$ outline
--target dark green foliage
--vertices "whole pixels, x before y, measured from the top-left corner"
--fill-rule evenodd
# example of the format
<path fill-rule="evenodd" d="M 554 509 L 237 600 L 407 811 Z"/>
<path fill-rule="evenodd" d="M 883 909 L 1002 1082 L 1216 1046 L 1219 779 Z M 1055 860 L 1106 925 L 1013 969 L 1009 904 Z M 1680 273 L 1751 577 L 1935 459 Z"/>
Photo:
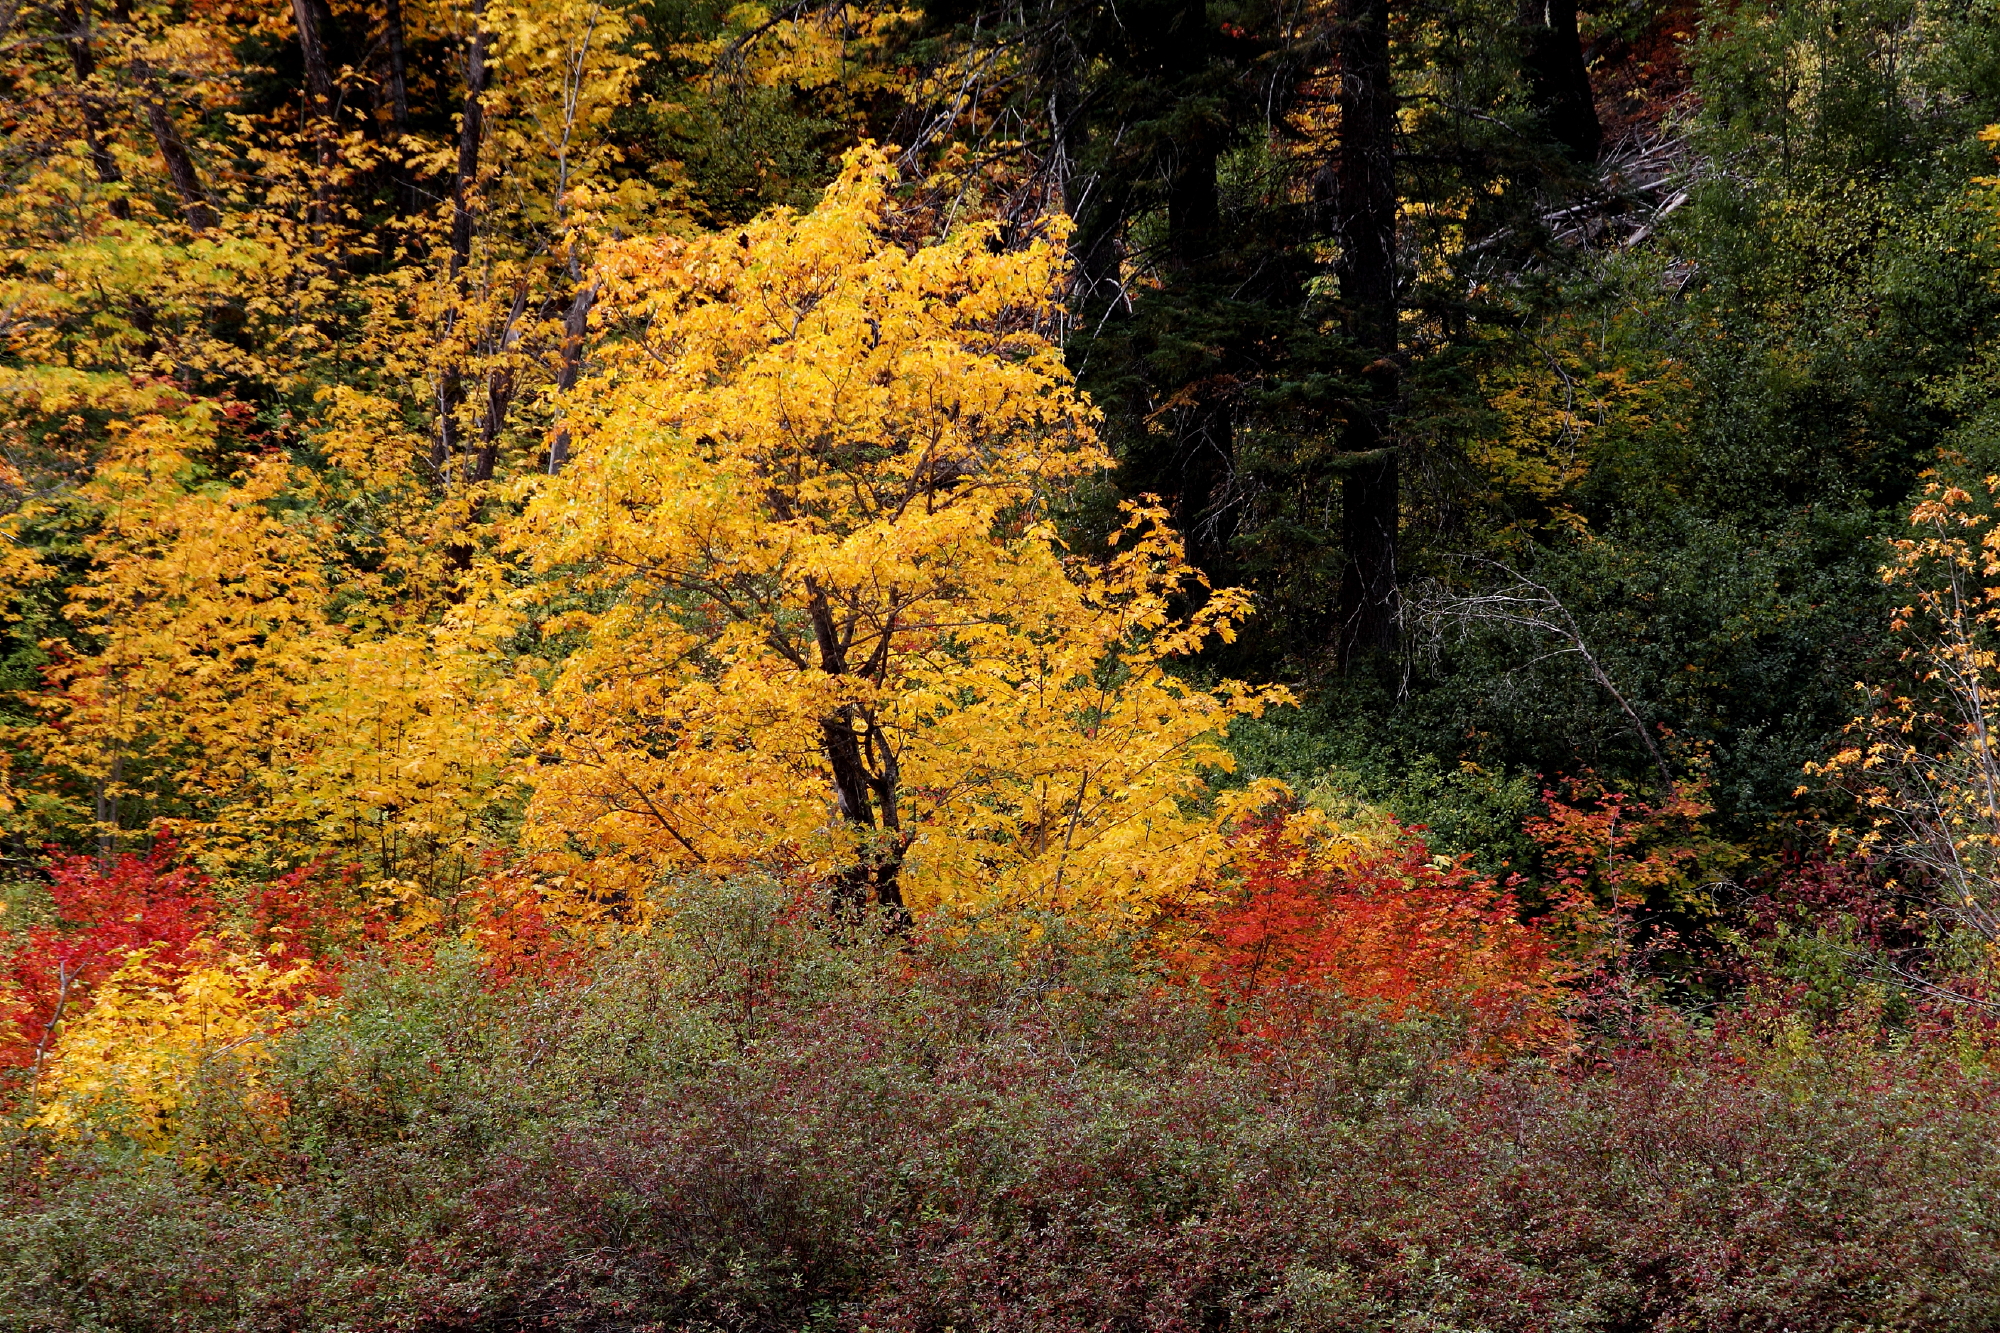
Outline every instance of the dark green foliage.
<path fill-rule="evenodd" d="M 1521 827 L 1540 797 L 1532 774 L 1495 771 L 1468 760 L 1447 764 L 1432 754 L 1402 752 L 1394 737 L 1370 726 L 1366 719 L 1341 720 L 1310 709 L 1274 714 L 1232 727 L 1231 748 L 1240 766 L 1231 781 L 1277 776 L 1309 800 L 1340 814 L 1354 815 L 1367 807 L 1388 810 L 1405 823 L 1427 829 L 1427 841 L 1439 854 L 1468 854 L 1481 872 L 1503 878 L 1510 872 L 1528 873 L 1536 864 L 1537 850 Z"/>
<path fill-rule="evenodd" d="M 773 206 L 808 207 L 831 174 L 839 152 L 852 141 L 851 131 L 801 90 L 757 86 L 732 59 L 711 65 L 669 57 L 647 63 L 634 99 L 618 112 L 613 135 L 627 153 L 633 169 L 663 188 L 667 200 L 705 226 L 742 222 Z M 648 43 L 663 54 L 680 45 L 746 35 L 746 30 L 731 25 L 730 5 L 690 0 L 660 0 L 641 9 Z"/>
<path fill-rule="evenodd" d="M 1636 249 L 1605 253 L 1568 245 L 1468 263 L 1486 279 L 1485 337 L 1428 351 L 1412 366 L 1399 423 L 1406 451 L 1403 586 L 1422 600 L 1428 579 L 1460 594 L 1491 590 L 1505 579 L 1465 557 L 1496 557 L 1550 588 L 1567 605 L 1591 649 L 1649 725 L 1707 753 L 1721 829 L 1763 854 L 1793 836 L 1802 773 L 1854 711 L 1853 682 L 1893 668 L 1887 605 L 1876 571 L 1927 470 L 1945 458 L 1971 476 L 1993 471 L 1992 349 L 2000 321 L 1991 202 L 1973 184 L 1992 161 L 1977 132 L 2000 117 L 2000 41 L 1987 12 L 1862 2 L 1709 9 L 1701 41 L 1687 51 L 1702 99 L 1677 121 L 1686 200 Z M 1309 677 L 1322 695 L 1313 714 L 1391 753 L 1390 770 L 1423 757 L 1554 776 L 1592 767 L 1626 784 L 1658 785 L 1626 718 L 1564 646 L 1531 631 L 1490 626 L 1469 637 L 1406 643 L 1410 661 L 1378 679 Z M 1610 327 L 1605 353 L 1636 375 L 1669 363 L 1687 378 L 1655 425 L 1599 455 L 1560 499 L 1571 519 L 1511 494 L 1462 452 L 1466 440 L 1493 437 L 1481 376 L 1540 358 L 1545 320 Z M 1324 557 L 1307 524 L 1266 530 L 1264 566 L 1310 570 Z M 1320 436 L 1275 433 L 1259 447 L 1290 460 L 1314 458 Z"/>

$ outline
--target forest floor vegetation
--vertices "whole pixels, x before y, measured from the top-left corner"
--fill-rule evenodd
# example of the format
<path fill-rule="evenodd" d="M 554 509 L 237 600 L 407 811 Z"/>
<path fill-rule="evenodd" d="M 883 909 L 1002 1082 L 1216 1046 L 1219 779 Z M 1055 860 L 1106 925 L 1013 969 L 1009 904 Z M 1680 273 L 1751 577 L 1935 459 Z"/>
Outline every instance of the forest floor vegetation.
<path fill-rule="evenodd" d="M 263 1030 L 256 1060 L 214 1047 L 183 1071 L 175 1114 L 149 1139 L 66 1124 L 10 1130 L 0 1204 L 0 1327 L 22 1330 L 867 1329 L 1976 1329 L 2000 1319 L 2000 1261 L 1987 1241 L 2000 1219 L 2000 1042 L 1964 1009 L 1887 1013 L 1881 989 L 1849 984 L 1810 998 L 1805 968 L 1768 941 L 1747 999 L 1703 1020 L 1667 1007 L 1608 972 L 1580 988 L 1567 1024 L 1496 1056 L 1469 1009 L 1453 1014 L 1356 999 L 1323 984 L 1218 989 L 1149 949 L 1044 924 L 969 931 L 940 922 L 902 939 L 843 923 L 829 903 L 772 879 L 689 880 L 649 930 L 585 950 L 545 951 L 498 966 L 470 945 L 366 948 L 323 993 Z"/>

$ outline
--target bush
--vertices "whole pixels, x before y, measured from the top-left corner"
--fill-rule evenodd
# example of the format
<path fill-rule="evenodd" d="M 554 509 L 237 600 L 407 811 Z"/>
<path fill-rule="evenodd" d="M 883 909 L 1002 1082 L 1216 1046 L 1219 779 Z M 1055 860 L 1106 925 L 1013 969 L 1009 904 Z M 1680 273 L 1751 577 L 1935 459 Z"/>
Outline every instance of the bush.
<path fill-rule="evenodd" d="M 227 1088 L 169 1154 L 14 1143 L 0 1217 L 0 1327 L 17 1330 L 876 1329 L 936 1330 L 1973 1329 L 2000 1325 L 2000 1136 L 1993 1081 L 1971 1047 L 1883 1044 L 1836 1027 L 1819 1034 L 1795 1023 L 1701 1031 L 1670 1019 L 1580 1059 L 1482 1068 L 1461 1058 L 1470 1034 L 1444 1021 L 1349 1010 L 1316 1015 L 1308 1039 L 1243 1042 L 1241 1022 L 1200 991 L 1173 986 L 1114 944 L 1060 936 L 876 942 L 829 929 L 777 884 L 691 885 L 660 927 L 560 981 L 497 980 L 467 954 L 357 968 L 341 1001 L 288 1035 L 265 1076 L 290 1106 L 278 1139 L 229 1138 Z"/>

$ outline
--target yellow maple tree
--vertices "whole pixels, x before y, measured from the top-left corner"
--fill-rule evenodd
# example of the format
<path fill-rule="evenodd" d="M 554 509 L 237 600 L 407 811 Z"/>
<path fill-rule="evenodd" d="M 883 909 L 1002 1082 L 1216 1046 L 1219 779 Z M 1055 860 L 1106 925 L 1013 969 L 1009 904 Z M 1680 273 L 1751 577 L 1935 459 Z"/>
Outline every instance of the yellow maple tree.
<path fill-rule="evenodd" d="M 651 196 L 617 167 L 605 128 L 647 54 L 626 6 L 581 0 L 410 0 L 388 26 L 366 7 L 262 1 L 254 5 L 22 14 L 45 35 L 6 52 L 23 126 L 38 146 L 0 206 L 8 393 L 0 398 L 0 616 L 37 598 L 61 608 L 40 683 L 20 700 L 42 727 L 8 726 L 9 747 L 32 755 L 37 805 L 17 821 L 24 837 L 75 836 L 94 826 L 100 854 L 167 832 L 215 875 L 252 874 L 333 858 L 384 881 L 444 891 L 470 869 L 491 782 L 489 710 L 478 699 L 479 641 L 447 632 L 495 478 L 548 459 L 556 393 L 581 364 L 591 290 L 576 200 L 615 222 Z M 378 66 L 324 68 L 334 27 L 442 51 L 417 91 L 459 113 L 450 135 L 410 122 L 396 95 L 349 96 Z M 300 103 L 266 115 L 241 51 L 294 40 L 308 66 Z M 363 177 L 432 183 L 395 192 L 386 218 Z M 70 544 L 70 569 L 34 554 L 51 529 Z M 202 120 L 230 127 L 219 143 Z"/>
<path fill-rule="evenodd" d="M 329 557 L 357 538 L 327 515 L 341 506 L 313 494 L 330 486 L 279 456 L 256 457 L 230 477 L 216 477 L 189 457 L 203 445 L 210 404 L 195 402 L 182 415 L 138 422 L 78 494 L 104 516 L 84 545 L 91 567 L 71 588 L 66 616 L 97 650 L 53 662 L 35 704 L 50 726 L 37 736 L 39 758 L 89 784 L 101 854 L 113 852 L 121 828 L 173 836 L 213 874 L 278 870 L 334 855 L 372 876 L 454 882 L 471 868 L 479 810 L 498 782 L 498 724 L 474 698 L 483 667 L 467 636 L 442 634 L 426 598 L 398 613 L 397 586 L 422 551 L 391 550 L 371 576 Z M 366 614 L 343 608 L 342 599 L 362 601 Z"/>
<path fill-rule="evenodd" d="M 1218 590 L 1185 619 L 1171 607 L 1196 581 L 1158 510 L 1134 507 L 1105 561 L 1083 560 L 1058 540 L 1049 505 L 1065 486 L 1108 465 L 1089 406 L 1047 335 L 1065 257 L 1058 232 L 1009 248 L 993 223 L 933 233 L 894 206 L 889 155 L 871 147 L 853 152 L 818 208 L 691 240 L 668 237 L 623 243 L 605 256 L 608 309 L 634 333 L 579 396 L 576 460 L 529 499 L 511 538 L 538 574 L 545 633 L 570 647 L 531 703 L 532 798 L 524 840 L 547 870 L 638 899 L 662 866 L 722 868 L 760 859 L 807 864 L 888 913 L 1031 909 L 1132 917 L 1196 886 L 1226 852 L 1202 770 L 1230 766 L 1220 740 L 1230 721 L 1284 696 L 1227 682 L 1199 689 L 1168 669 L 1210 636 L 1228 637 L 1247 608 L 1243 594 Z"/>

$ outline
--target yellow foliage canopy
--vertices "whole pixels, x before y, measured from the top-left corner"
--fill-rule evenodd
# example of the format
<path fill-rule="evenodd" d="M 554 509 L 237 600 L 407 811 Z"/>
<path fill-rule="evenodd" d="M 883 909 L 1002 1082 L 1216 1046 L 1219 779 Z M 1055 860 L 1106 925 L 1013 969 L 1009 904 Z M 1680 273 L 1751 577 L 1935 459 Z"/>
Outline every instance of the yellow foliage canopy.
<path fill-rule="evenodd" d="M 113 1133 L 153 1149 L 163 1146 L 208 1065 L 233 1058 L 240 1078 L 253 1086 L 267 1043 L 312 978 L 310 962 L 282 965 L 269 959 L 244 957 L 208 940 L 195 965 L 182 970 L 161 969 L 143 949 L 134 953 L 100 990 L 83 1017 L 63 1030 L 38 1090 L 43 1100 L 34 1123 L 63 1138 Z"/>
<path fill-rule="evenodd" d="M 472 821 L 494 779 L 497 724 L 477 698 L 477 657 L 452 652 L 429 627 L 402 623 L 395 602 L 424 600 L 404 587 L 429 572 L 405 550 L 389 550 L 373 579 L 328 557 L 355 533 L 312 509 L 316 480 L 279 456 L 259 456 L 227 480 L 207 476 L 188 456 L 205 445 L 206 404 L 196 403 L 178 418 L 158 417 L 134 425 L 80 493 L 104 518 L 85 544 L 92 561 L 65 608 L 69 621 L 97 642 L 96 654 L 59 661 L 34 703 L 53 726 L 38 735 L 40 757 L 90 782 L 104 848 L 122 821 L 174 835 L 210 872 L 225 875 L 247 858 L 282 869 L 334 854 L 378 875 L 453 879 L 461 873 Z M 364 604 L 367 615 L 341 615 L 341 599 Z"/>
<path fill-rule="evenodd" d="M 1202 808 L 1202 769 L 1229 767 L 1219 739 L 1233 717 L 1256 712 L 1281 691 L 1190 687 L 1166 667 L 1212 634 L 1227 637 L 1246 606 L 1241 593 L 1216 591 L 1189 620 L 1170 614 L 1170 600 L 1194 579 L 1157 511 L 1133 509 L 1108 561 L 1096 565 L 1065 551 L 1047 509 L 1054 489 L 1109 463 L 1057 349 L 1044 334 L 1064 258 L 1059 236 L 1003 249 L 996 224 L 967 225 L 917 244 L 895 238 L 917 227 L 893 208 L 886 155 L 858 150 L 811 214 L 779 213 L 724 235 L 629 242 L 606 256 L 609 306 L 643 333 L 579 394 L 576 461 L 530 500 L 512 538 L 544 581 L 533 597 L 570 599 L 549 627 L 577 643 L 538 701 L 527 844 L 551 871 L 588 875 L 590 888 L 639 895 L 662 866 L 719 868 L 757 860 L 801 862 L 890 911 L 1007 908 L 1135 915 L 1199 882 L 1225 852 L 1218 813 Z"/>

